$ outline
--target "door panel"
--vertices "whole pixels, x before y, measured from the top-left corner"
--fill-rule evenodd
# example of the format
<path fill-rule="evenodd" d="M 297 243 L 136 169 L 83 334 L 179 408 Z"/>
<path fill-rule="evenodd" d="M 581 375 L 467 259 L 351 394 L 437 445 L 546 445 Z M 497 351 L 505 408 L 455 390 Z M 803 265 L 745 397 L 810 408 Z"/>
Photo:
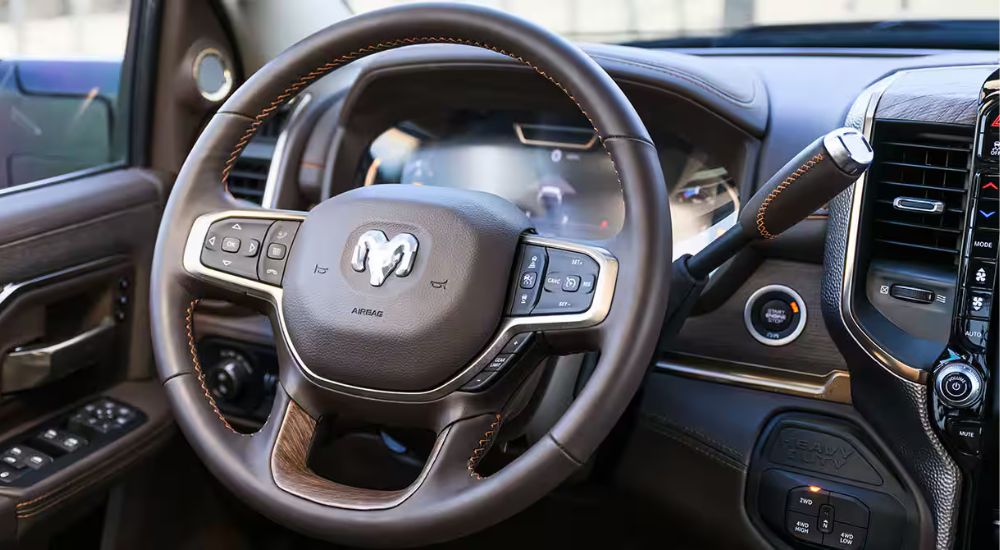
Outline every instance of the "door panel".
<path fill-rule="evenodd" d="M 100 503 L 103 489 L 128 465 L 157 449 L 172 425 L 160 385 L 154 375 L 148 325 L 148 274 L 169 176 L 142 169 L 120 169 L 57 183 L 41 184 L 0 193 L 0 547 L 12 537 L 23 539 L 34 525 L 46 525 L 77 513 L 82 502 Z M 3 481 L 4 455 L 13 446 L 43 451 L 52 460 L 39 470 L 20 468 L 12 481 Z M 88 416 L 79 416 L 85 405 L 108 395 L 132 411 L 119 427 L 112 426 L 117 417 L 87 426 Z M 40 437 L 50 428 L 84 443 L 80 450 L 66 451 Z"/>

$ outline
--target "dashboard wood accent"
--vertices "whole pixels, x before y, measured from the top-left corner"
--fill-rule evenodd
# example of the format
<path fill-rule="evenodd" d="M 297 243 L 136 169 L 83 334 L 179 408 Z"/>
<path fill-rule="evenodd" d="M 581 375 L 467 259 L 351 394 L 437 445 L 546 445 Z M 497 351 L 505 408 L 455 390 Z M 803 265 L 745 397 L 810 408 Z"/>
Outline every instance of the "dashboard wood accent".
<path fill-rule="evenodd" d="M 708 313 L 689 318 L 671 346 L 671 351 L 687 355 L 693 355 L 728 362 L 759 366 L 762 372 L 779 369 L 785 372 L 819 376 L 827 376 L 838 371 L 847 371 L 846 363 L 830 337 L 821 314 L 821 282 L 823 275 L 823 266 L 782 260 L 769 260 L 762 263 L 743 285 L 718 308 Z M 794 341 L 782 347 L 772 347 L 761 344 L 750 335 L 744 324 L 744 306 L 751 294 L 759 288 L 773 284 L 785 285 L 797 291 L 811 310 L 802 334 Z"/>
<path fill-rule="evenodd" d="M 850 375 L 847 371 L 835 370 L 824 376 L 819 376 L 743 363 L 715 360 L 692 356 L 674 355 L 656 362 L 655 366 L 659 370 L 679 375 L 713 382 L 729 384 L 753 389 L 847 404 L 852 402 L 850 388 Z"/>
<path fill-rule="evenodd" d="M 875 114 L 875 119 L 885 119 L 932 122 L 940 124 L 958 124 L 972 126 L 976 125 L 979 102 L 978 91 L 995 66 L 946 67 L 900 72 L 881 96 Z"/>

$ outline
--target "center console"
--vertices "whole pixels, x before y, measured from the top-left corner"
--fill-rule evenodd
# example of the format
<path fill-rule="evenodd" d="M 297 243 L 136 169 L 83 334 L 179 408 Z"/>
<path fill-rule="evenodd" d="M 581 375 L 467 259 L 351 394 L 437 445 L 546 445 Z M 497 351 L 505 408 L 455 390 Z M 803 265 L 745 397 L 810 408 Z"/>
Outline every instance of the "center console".
<path fill-rule="evenodd" d="M 985 97 L 979 109 L 969 190 L 967 200 L 966 237 L 959 263 L 959 300 L 948 347 L 944 350 L 934 373 L 934 389 L 931 408 L 936 427 L 963 465 L 971 469 L 983 450 L 984 414 L 988 401 L 988 390 L 995 364 L 990 365 L 990 342 L 997 340 L 991 333 L 991 323 L 994 319 L 998 236 L 1000 232 L 1000 209 L 998 195 L 1000 180 L 997 163 L 1000 152 L 1000 108 L 997 91 Z"/>

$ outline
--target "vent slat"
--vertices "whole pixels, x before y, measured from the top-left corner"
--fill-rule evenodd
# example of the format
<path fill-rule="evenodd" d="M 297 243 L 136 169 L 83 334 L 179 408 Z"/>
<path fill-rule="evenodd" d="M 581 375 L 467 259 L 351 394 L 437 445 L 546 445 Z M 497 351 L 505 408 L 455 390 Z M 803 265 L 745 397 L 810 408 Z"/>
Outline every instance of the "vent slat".
<path fill-rule="evenodd" d="M 916 184 L 910 183 L 886 180 L 884 180 L 880 183 L 897 186 L 917 189 L 921 189 L 954 193 L 964 193 L 965 189 L 959 189 L 948 187 L 929 185 Z"/>
<path fill-rule="evenodd" d="M 874 140 L 875 158 L 869 173 L 873 203 L 869 209 L 873 257 L 896 260 L 925 262 L 953 266 L 957 265 L 962 243 L 973 131 L 955 127 L 888 121 L 879 121 L 875 126 Z M 893 200 L 901 197 L 927 200 L 943 203 L 943 210 L 936 212 L 909 211 L 893 207 Z"/>
<path fill-rule="evenodd" d="M 946 171 L 954 173 L 960 173 L 967 174 L 968 170 L 964 169 L 954 168 L 945 166 L 941 166 L 895 161 L 882 161 L 886 165 L 920 169 L 925 169 Z"/>
<path fill-rule="evenodd" d="M 914 148 L 918 149 L 944 151 L 949 151 L 961 153 L 966 153 L 970 152 L 970 148 L 966 147 L 946 145 L 934 145 L 923 143 L 904 142 L 894 141 L 886 141 L 881 144 L 894 146 Z"/>
<path fill-rule="evenodd" d="M 954 251 L 948 248 L 938 247 L 894 240 L 877 238 L 876 241 L 887 244 L 904 247 L 924 250 L 949 254 L 954 253 Z"/>
<path fill-rule="evenodd" d="M 877 219 L 875 222 L 910 228 L 937 231 L 954 234 L 960 234 L 962 230 L 932 225 L 908 222 L 895 220 Z"/>

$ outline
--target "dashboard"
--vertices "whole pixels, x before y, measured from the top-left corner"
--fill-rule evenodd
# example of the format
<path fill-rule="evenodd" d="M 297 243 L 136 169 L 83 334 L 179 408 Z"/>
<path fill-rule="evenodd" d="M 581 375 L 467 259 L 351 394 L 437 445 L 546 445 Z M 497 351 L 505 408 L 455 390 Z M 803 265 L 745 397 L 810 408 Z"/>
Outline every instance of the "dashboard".
<path fill-rule="evenodd" d="M 372 141 L 355 181 L 359 186 L 392 183 L 463 188 L 496 194 L 519 206 L 541 234 L 580 239 L 605 239 L 613 237 L 623 227 L 625 212 L 622 190 L 609 158 L 592 129 L 555 118 L 543 112 L 481 110 L 451 112 L 407 119 L 383 131 Z M 705 153 L 673 136 L 657 143 L 664 166 L 673 166 L 670 193 L 676 255 L 696 252 L 735 224 L 739 208 L 739 192 L 725 167 Z"/>
<path fill-rule="evenodd" d="M 788 507 L 788 500 L 810 490 L 861 519 L 842 525 L 866 549 L 897 536 L 910 537 L 892 547 L 977 547 L 989 534 L 997 499 L 975 488 L 996 485 L 996 362 L 996 229 L 974 220 L 993 211 L 995 188 L 995 90 L 981 87 L 996 68 L 994 52 L 782 52 L 752 49 L 673 52 L 587 45 L 587 52 L 607 69 L 632 101 L 652 136 L 668 186 L 676 257 L 698 251 L 729 228 L 753 191 L 815 137 L 844 124 L 862 130 L 874 145 L 876 161 L 864 180 L 785 234 L 744 252 L 716 271 L 679 335 L 655 356 L 652 372 L 636 404 L 635 429 L 624 437 L 615 483 L 692 526 L 728 524 L 732 529 L 703 528 L 701 546 L 811 548 L 823 545 L 825 533 L 795 531 L 796 520 L 815 526 L 818 509 Z M 557 90 L 498 56 L 468 49 L 426 46 L 379 55 L 345 83 L 309 89 L 313 99 L 283 126 L 267 178 L 264 206 L 305 210 L 328 197 L 362 186 L 393 184 L 457 187 L 496 194 L 519 206 L 542 235 L 596 241 L 613 239 L 627 221 L 616 175 L 590 127 Z M 768 342 L 754 336 L 754 304 L 778 292 L 794 298 L 795 336 Z M 954 408 L 941 400 L 937 382 L 956 378 L 941 368 L 960 359 L 975 368 L 984 395 L 974 407 Z M 790 441 L 861 458 L 850 476 L 802 463 L 825 458 L 788 446 Z M 893 205 L 900 204 L 942 208 L 942 213 L 905 211 Z M 971 248 L 991 241 L 989 255 Z M 967 339 L 976 336 L 976 349 L 970 352 Z"/>

